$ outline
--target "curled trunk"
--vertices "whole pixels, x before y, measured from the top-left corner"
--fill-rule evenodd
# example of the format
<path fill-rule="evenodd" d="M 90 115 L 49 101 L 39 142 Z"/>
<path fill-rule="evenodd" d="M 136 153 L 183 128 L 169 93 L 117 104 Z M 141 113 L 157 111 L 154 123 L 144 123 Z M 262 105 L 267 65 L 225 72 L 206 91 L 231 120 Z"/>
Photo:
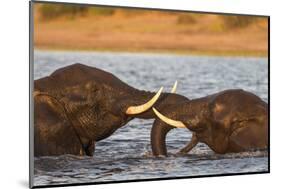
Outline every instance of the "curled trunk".
<path fill-rule="evenodd" d="M 162 121 L 158 119 L 156 119 L 153 124 L 153 126 L 151 132 L 151 141 L 152 151 L 154 156 L 159 156 L 163 155 L 165 156 L 167 155 L 166 142 L 166 136 L 169 131 L 175 127 L 173 127 L 168 125 Z"/>

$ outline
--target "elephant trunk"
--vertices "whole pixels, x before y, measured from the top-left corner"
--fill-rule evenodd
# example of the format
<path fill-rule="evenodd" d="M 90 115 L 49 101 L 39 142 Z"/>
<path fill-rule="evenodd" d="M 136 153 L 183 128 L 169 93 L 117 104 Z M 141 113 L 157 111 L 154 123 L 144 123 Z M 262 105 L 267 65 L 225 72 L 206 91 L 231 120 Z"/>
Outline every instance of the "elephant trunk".
<path fill-rule="evenodd" d="M 153 124 L 153 126 L 151 132 L 151 141 L 152 151 L 154 156 L 167 156 L 166 141 L 166 136 L 169 131 L 174 128 L 166 124 L 160 120 L 158 119 L 156 119 Z"/>

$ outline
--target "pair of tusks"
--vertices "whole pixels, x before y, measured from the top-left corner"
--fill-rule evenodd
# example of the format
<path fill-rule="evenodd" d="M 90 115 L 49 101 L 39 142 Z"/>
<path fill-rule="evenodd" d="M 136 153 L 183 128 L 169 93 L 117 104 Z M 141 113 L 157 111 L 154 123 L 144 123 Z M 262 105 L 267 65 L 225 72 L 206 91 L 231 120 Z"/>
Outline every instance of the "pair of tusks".
<path fill-rule="evenodd" d="M 163 88 L 164 87 L 161 87 L 158 92 L 154 95 L 152 99 L 151 99 L 147 102 L 144 104 L 136 106 L 130 106 L 128 109 L 127 107 L 126 114 L 132 115 L 135 114 L 139 114 L 144 112 L 151 108 L 158 99 L 160 96 L 162 92 Z M 173 86 L 172 91 L 171 89 L 171 93 L 175 93 L 177 88 L 177 81 L 176 81 Z"/>
<path fill-rule="evenodd" d="M 179 128 L 186 128 L 186 126 L 183 122 L 179 121 L 173 120 L 165 116 L 158 111 L 153 107 L 154 108 L 152 108 L 157 117 L 163 121 L 164 122 L 172 126 Z M 176 81 L 171 92 L 174 93 L 176 90 L 177 85 L 177 81 Z"/>

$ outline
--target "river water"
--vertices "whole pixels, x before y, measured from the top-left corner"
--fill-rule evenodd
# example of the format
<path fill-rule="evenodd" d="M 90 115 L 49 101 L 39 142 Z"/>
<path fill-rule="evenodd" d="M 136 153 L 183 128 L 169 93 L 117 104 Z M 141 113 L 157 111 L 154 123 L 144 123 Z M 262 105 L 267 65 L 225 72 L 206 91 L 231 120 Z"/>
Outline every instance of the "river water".
<path fill-rule="evenodd" d="M 94 157 L 84 157 L 69 155 L 65 155 L 54 157 L 45 157 L 35 158 L 34 182 L 35 186 L 92 182 L 91 183 L 99 182 L 133 180 L 163 178 L 197 176 L 238 173 L 263 172 L 268 171 L 268 153 L 264 151 L 251 152 L 221 155 L 214 154 L 206 145 L 199 143 L 189 154 L 177 156 L 176 152 L 190 140 L 191 134 L 185 129 L 174 129 L 167 135 L 167 146 L 170 156 L 163 158 L 156 158 L 151 155 L 150 132 L 153 120 L 147 120 L 135 119 L 106 139 L 97 143 Z M 267 58 L 241 57 L 188 56 L 181 55 L 159 54 L 131 53 L 85 52 L 42 51 L 36 50 L 34 54 L 34 78 L 37 79 L 48 75 L 57 69 L 75 63 L 81 63 L 102 69 L 112 73 L 128 84 L 137 88 L 145 90 L 157 91 L 162 85 L 166 91 L 171 90 L 173 83 L 178 79 L 178 87 L 177 92 L 190 98 L 197 98 L 228 89 L 240 88 L 252 92 L 268 103 L 268 62 Z"/>

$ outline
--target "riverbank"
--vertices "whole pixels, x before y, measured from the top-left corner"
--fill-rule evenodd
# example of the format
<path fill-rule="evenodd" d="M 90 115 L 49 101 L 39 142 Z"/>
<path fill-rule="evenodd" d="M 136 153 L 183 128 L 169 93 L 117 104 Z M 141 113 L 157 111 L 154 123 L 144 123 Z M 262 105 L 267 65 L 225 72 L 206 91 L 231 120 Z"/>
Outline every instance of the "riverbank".
<path fill-rule="evenodd" d="M 134 49 L 136 50 L 128 49 L 111 49 L 91 48 L 76 48 L 58 47 L 52 48 L 54 47 L 36 47 L 35 50 L 44 51 L 61 51 L 68 52 L 72 51 L 83 52 L 102 52 L 123 53 L 137 53 L 158 54 L 172 54 L 176 55 L 205 56 L 216 56 L 220 57 L 220 56 L 241 57 L 266 57 L 268 56 L 267 52 L 262 52 L 252 51 L 254 52 L 246 51 L 217 51 L 195 51 L 187 50 L 189 51 L 177 50 L 167 50 L 157 49 L 159 50 L 151 49 Z"/>
<path fill-rule="evenodd" d="M 267 18 L 261 18 L 254 24 L 245 27 L 230 29 L 225 28 L 222 23 L 222 19 L 216 15 L 195 16 L 192 21 L 188 20 L 179 22 L 179 13 L 162 14 L 153 10 L 152 12 L 133 15 L 129 15 L 118 12 L 111 16 L 82 16 L 74 18 L 60 18 L 49 21 L 42 21 L 37 18 L 35 19 L 34 36 L 35 49 L 62 50 L 111 51 L 116 52 L 122 51 L 129 52 L 175 53 L 180 54 L 211 55 L 246 56 L 268 56 L 268 39 Z"/>

